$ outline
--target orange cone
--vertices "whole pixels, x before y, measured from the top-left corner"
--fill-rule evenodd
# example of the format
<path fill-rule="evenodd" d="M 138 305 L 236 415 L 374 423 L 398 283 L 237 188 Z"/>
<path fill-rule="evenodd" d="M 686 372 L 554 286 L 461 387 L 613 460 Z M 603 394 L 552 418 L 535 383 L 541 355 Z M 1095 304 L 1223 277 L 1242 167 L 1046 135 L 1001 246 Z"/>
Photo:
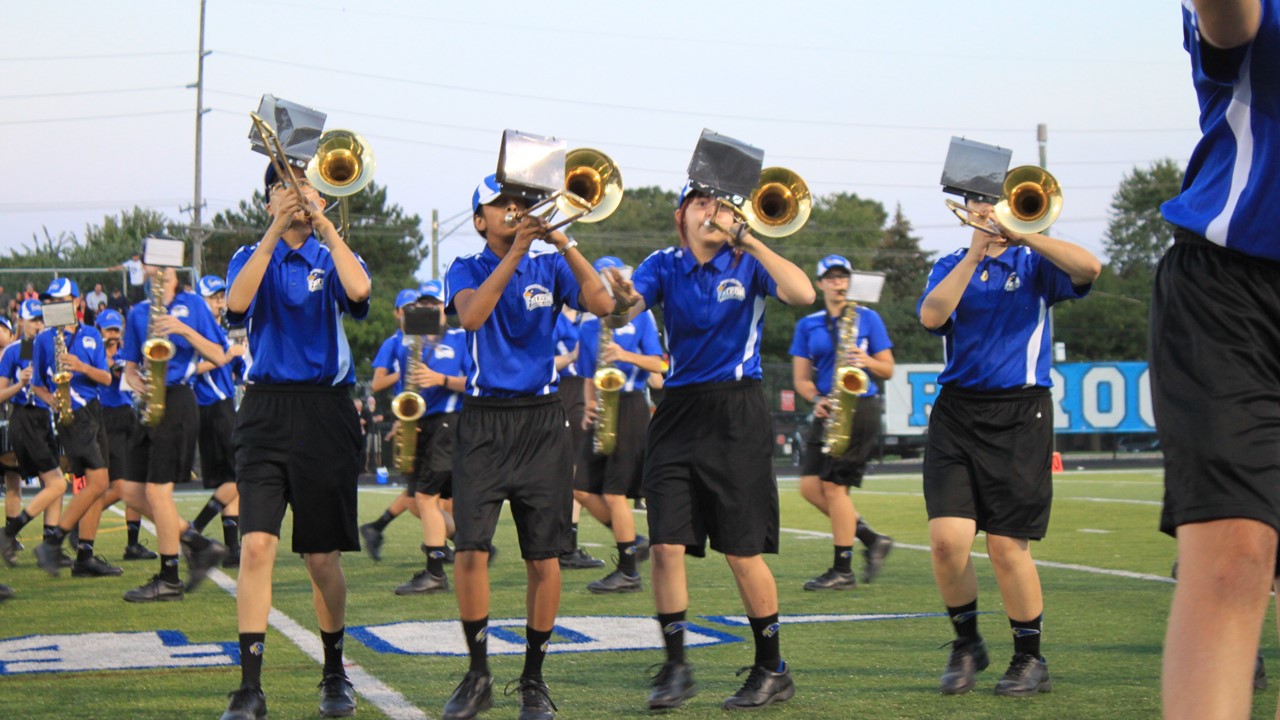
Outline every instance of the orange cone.
<path fill-rule="evenodd" d="M 1064 468 L 1061 455 L 1058 451 L 1052 454 L 1052 473 L 1058 473 L 1063 472 Z"/>

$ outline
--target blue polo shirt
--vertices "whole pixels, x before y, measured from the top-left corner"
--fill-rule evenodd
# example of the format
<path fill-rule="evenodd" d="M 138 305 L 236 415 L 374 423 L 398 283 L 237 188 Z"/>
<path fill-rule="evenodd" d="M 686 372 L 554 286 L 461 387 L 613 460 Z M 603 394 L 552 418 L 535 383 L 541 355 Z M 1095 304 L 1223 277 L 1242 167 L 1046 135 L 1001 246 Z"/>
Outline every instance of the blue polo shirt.
<path fill-rule="evenodd" d="M 1276 70 L 1280 65 L 1280 0 L 1262 0 L 1261 23 L 1253 43 L 1229 50 L 1217 49 L 1202 41 L 1198 33 L 1196 14 L 1183 2 L 1184 47 L 1190 55 L 1192 75 L 1200 110 L 1199 123 L 1203 136 L 1195 148 L 1186 169 L 1181 194 L 1161 206 L 1165 219 L 1223 246 L 1256 257 L 1280 261 L 1280 133 L 1280 87 Z"/>
<path fill-rule="evenodd" d="M 756 259 L 745 253 L 735 265 L 732 249 L 726 244 L 712 260 L 700 266 L 692 252 L 679 248 L 669 248 L 652 253 L 634 272 L 632 282 L 650 309 L 662 304 L 671 367 L 665 382 L 666 387 L 761 378 L 760 351 L 767 296 L 777 296 L 777 285 Z"/>
<path fill-rule="evenodd" d="M 62 331 L 67 352 L 75 356 L 91 367 L 107 370 L 104 342 L 97 328 L 82 325 Z M 51 394 L 56 388 L 53 378 L 57 371 L 54 364 L 54 332 L 60 332 L 59 328 L 49 328 L 36 335 L 32 356 L 33 382 L 41 382 Z M 70 389 L 72 408 L 79 409 L 97 399 L 101 385 L 82 373 L 76 372 L 71 374 Z"/>
<path fill-rule="evenodd" d="M 133 395 L 121 388 L 122 373 L 113 372 L 111 385 L 101 386 L 99 392 L 99 400 L 103 408 L 131 407 L 133 403 Z"/>
<path fill-rule="evenodd" d="M 31 364 L 31 359 L 24 360 L 20 359 L 22 341 L 15 341 L 5 348 L 0 357 L 0 377 L 8 378 L 10 386 L 18 384 L 18 374 Z M 31 385 L 28 385 L 13 396 L 10 401 L 15 405 L 25 406 L 30 405 L 46 409 L 49 407 L 31 391 Z"/>
<path fill-rule="evenodd" d="M 405 353 L 404 345 L 405 339 L 402 330 L 398 329 L 382 343 L 372 363 L 372 369 L 382 368 L 389 374 L 400 374 L 402 357 Z M 403 376 L 400 375 L 390 388 L 393 395 L 397 394 L 403 390 Z"/>
<path fill-rule="evenodd" d="M 981 261 L 951 318 L 933 333 L 944 336 L 945 368 L 938 378 L 939 383 L 970 390 L 1004 390 L 1034 387 L 1050 387 L 1051 341 L 1049 307 L 1062 300 L 1082 298 L 1088 294 L 1092 284 L 1074 288 L 1068 274 L 1027 247 L 1010 247 L 997 257 L 986 257 Z M 917 305 L 917 316 L 924 299 L 964 257 L 968 250 L 961 249 L 938 260 L 930 273 L 926 288 Z"/>
<path fill-rule="evenodd" d="M 560 356 L 571 352 L 579 344 L 581 315 L 577 322 L 571 321 L 564 314 L 560 314 L 557 319 L 554 331 L 555 355 Z M 559 371 L 565 376 L 579 376 L 578 362 L 572 362 Z"/>
<path fill-rule="evenodd" d="M 467 333 L 459 327 L 447 330 L 441 338 L 434 343 L 424 343 L 421 359 L 429 368 L 446 376 L 467 376 L 471 369 L 471 360 L 467 350 Z M 427 406 L 426 416 L 444 413 L 457 412 L 461 409 L 462 393 L 451 391 L 442 385 L 418 390 Z M 401 365 L 407 368 L 408 345 L 401 349 Z"/>
<path fill-rule="evenodd" d="M 839 317 L 832 317 L 825 309 L 802 318 L 797 324 L 790 350 L 791 356 L 806 358 L 812 363 L 814 374 L 813 378 L 819 394 L 826 395 L 831 391 L 835 365 L 835 340 L 838 336 Z M 858 321 L 855 343 L 871 357 L 893 347 L 883 321 L 876 311 L 859 305 L 856 309 Z M 879 390 L 874 375 L 868 372 L 869 383 L 866 396 L 878 396 Z"/>
<path fill-rule="evenodd" d="M 467 395 L 510 398 L 551 394 L 557 390 L 559 375 L 555 368 L 554 327 L 563 305 L 579 309 L 580 287 L 566 261 L 557 252 L 529 253 L 522 258 L 493 311 L 477 331 L 467 333 L 467 346 L 473 367 L 467 377 Z M 487 246 L 481 253 L 455 258 L 446 274 L 446 310 L 455 315 L 454 297 L 464 289 L 478 289 L 502 260 Z"/>
<path fill-rule="evenodd" d="M 279 240 L 255 297 L 245 313 L 227 312 L 228 322 L 234 325 L 247 324 L 249 345 L 254 356 L 246 378 L 249 382 L 267 384 L 349 385 L 355 382 L 354 363 L 342 323 L 343 313 L 359 320 L 368 316 L 369 299 L 357 303 L 349 301 L 329 250 L 312 235 L 297 250 L 291 249 L 284 240 Z M 230 260 L 226 282 L 229 289 L 258 245 L 242 246 Z M 357 259 L 368 276 L 368 268 L 357 254 Z"/>
<path fill-rule="evenodd" d="M 194 329 L 203 337 L 219 344 L 225 336 L 205 302 L 200 296 L 187 292 L 178 292 L 166 311 Z M 141 349 L 147 338 L 151 300 L 147 300 L 137 304 L 129 311 L 122 345 L 117 354 L 117 359 L 138 364 L 140 371 L 145 363 Z M 202 357 L 187 340 L 176 334 L 171 334 L 166 337 L 176 346 L 174 355 L 167 364 L 165 385 L 191 385 Z"/>
<path fill-rule="evenodd" d="M 646 311 L 624 326 L 613 330 L 613 342 L 622 349 L 637 354 L 662 357 L 663 351 L 654 317 L 650 312 Z M 600 334 L 600 319 L 590 314 L 581 324 L 580 352 L 577 362 L 578 373 L 585 377 L 593 377 L 596 371 Z M 619 361 L 614 366 L 626 375 L 626 382 L 622 390 L 628 392 L 645 390 L 650 373 L 632 364 Z"/>
<path fill-rule="evenodd" d="M 242 356 L 232 358 L 229 362 L 198 375 L 193 383 L 197 404 L 202 407 L 210 406 L 222 401 L 235 398 L 235 388 L 238 377 L 243 377 L 245 364 Z M 219 344 L 226 351 L 230 346 L 225 329 L 218 325 L 217 329 L 220 336 Z"/>

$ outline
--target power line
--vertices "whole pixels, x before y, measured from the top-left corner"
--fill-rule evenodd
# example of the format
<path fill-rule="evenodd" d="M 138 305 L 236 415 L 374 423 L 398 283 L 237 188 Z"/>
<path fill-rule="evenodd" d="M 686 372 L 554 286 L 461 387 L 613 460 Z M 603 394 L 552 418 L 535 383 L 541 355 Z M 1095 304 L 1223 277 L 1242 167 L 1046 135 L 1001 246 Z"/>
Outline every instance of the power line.
<path fill-rule="evenodd" d="M 64 122 L 78 122 L 133 118 L 151 116 L 179 114 L 190 114 L 190 109 L 177 110 L 151 111 L 144 112 L 89 116 L 65 117 L 13 120 L 0 120 L 0 125 L 19 125 Z"/>
<path fill-rule="evenodd" d="M 46 56 L 0 57 L 0 62 L 29 62 L 52 61 L 114 59 L 120 59 L 163 56 L 190 55 L 190 50 L 166 51 L 127 53 L 76 55 Z"/>
<path fill-rule="evenodd" d="M 173 90 L 183 90 L 187 87 L 179 84 L 170 86 L 160 86 L 137 88 L 57 92 L 22 94 L 0 96 L 0 100 L 12 100 L 45 98 L 68 97 L 91 95 L 103 95 L 158 91 Z"/>

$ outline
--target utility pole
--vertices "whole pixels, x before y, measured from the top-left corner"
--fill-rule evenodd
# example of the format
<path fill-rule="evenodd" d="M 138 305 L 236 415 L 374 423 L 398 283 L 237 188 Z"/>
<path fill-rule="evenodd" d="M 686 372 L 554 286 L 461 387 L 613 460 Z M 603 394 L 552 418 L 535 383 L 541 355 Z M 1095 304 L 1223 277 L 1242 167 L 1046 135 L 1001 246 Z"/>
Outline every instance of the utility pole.
<path fill-rule="evenodd" d="M 200 0 L 199 44 L 197 80 L 194 86 L 197 98 L 195 136 L 194 187 L 192 204 L 193 218 L 193 248 L 192 265 L 196 282 L 202 275 L 204 236 L 202 221 L 202 211 L 204 204 L 202 196 L 202 135 L 203 117 L 208 111 L 203 105 L 203 91 L 204 59 L 209 54 L 205 49 L 205 30 L 206 0 Z"/>
<path fill-rule="evenodd" d="M 438 256 L 439 258 L 439 226 L 438 209 L 433 208 L 432 212 L 431 231 L 431 243 L 432 279 L 440 279 Z"/>
<path fill-rule="evenodd" d="M 1037 125 L 1037 138 L 1039 149 L 1039 166 L 1043 169 L 1047 169 L 1047 124 L 1041 123 Z"/>

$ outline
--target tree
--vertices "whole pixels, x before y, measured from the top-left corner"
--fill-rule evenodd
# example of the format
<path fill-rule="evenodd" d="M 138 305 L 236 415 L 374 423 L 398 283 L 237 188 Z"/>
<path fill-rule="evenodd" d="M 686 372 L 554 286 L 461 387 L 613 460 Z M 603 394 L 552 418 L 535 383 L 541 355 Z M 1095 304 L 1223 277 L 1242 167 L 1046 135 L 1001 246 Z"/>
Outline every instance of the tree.
<path fill-rule="evenodd" d="M 1127 278 L 1151 275 L 1161 255 L 1171 244 L 1173 239 L 1172 226 L 1164 220 L 1160 212 L 1160 204 L 1178 194 L 1183 180 L 1183 171 L 1174 160 L 1166 158 L 1155 162 L 1147 169 L 1137 168 L 1123 179 L 1112 200 L 1110 220 L 1104 243 L 1111 264 L 1120 276 Z"/>
<path fill-rule="evenodd" d="M 920 250 L 919 238 L 911 235 L 913 227 L 898 204 L 891 223 L 884 231 L 879 250 L 873 259 L 872 269 L 886 274 L 886 281 L 878 311 L 890 332 L 893 343 L 895 360 L 899 362 L 937 362 L 941 360 L 941 341 L 923 328 L 918 321 L 915 308 L 932 266 L 931 254 Z"/>

